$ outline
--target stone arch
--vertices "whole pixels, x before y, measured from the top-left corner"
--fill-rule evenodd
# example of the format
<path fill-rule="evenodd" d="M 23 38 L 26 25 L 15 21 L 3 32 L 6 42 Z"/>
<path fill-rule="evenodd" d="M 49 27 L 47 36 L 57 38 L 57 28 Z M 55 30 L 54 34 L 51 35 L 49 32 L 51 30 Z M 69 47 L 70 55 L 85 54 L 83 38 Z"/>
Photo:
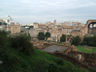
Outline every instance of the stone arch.
<path fill-rule="evenodd" d="M 88 34 L 91 34 L 96 35 L 96 22 L 90 22 L 88 25 Z"/>

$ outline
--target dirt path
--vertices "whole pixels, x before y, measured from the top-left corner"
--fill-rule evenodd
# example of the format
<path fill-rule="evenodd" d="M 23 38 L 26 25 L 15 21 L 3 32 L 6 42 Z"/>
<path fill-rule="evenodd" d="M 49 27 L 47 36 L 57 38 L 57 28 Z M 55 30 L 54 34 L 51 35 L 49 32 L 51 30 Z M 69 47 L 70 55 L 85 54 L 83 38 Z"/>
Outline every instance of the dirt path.
<path fill-rule="evenodd" d="M 53 45 L 48 47 L 42 50 L 49 53 L 54 53 L 58 51 L 59 52 L 63 52 L 68 48 L 66 48 L 63 46 Z"/>

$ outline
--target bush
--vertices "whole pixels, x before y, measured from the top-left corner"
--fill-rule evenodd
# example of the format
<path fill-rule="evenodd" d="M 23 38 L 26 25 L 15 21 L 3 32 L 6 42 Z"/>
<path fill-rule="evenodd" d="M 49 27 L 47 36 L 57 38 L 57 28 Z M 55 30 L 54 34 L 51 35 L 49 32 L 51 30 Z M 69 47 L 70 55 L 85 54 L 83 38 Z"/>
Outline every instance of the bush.
<path fill-rule="evenodd" d="M 46 40 L 52 35 L 48 32 L 44 33 L 45 32 L 39 32 L 38 37 L 37 35 L 38 40 Z"/>
<path fill-rule="evenodd" d="M 75 46 L 80 45 L 81 39 L 79 36 L 75 36 L 77 37 L 73 37 L 71 40 L 71 44 L 73 45 L 77 45 Z"/>
<path fill-rule="evenodd" d="M 46 32 L 45 35 L 45 40 L 46 40 L 52 35 L 48 32 Z"/>
<path fill-rule="evenodd" d="M 96 36 L 90 37 L 92 36 L 87 37 L 85 36 L 81 44 L 83 45 L 94 46 L 96 47 Z"/>
<path fill-rule="evenodd" d="M 2 31 L 0 31 L 0 56 L 8 55 L 7 54 L 7 48 L 8 48 L 10 44 L 9 39 L 6 32 Z"/>
<path fill-rule="evenodd" d="M 33 72 L 49 72 L 47 71 L 48 67 L 48 63 L 47 62 L 43 60 L 40 60 L 36 62 L 34 66 L 35 66 L 35 70 L 34 68 Z"/>
<path fill-rule="evenodd" d="M 41 40 L 45 40 L 45 37 L 44 32 L 40 32 L 38 35 L 38 39 Z"/>
<path fill-rule="evenodd" d="M 54 64 L 49 64 L 48 71 L 49 72 L 58 72 L 58 66 L 57 66 Z"/>
<path fill-rule="evenodd" d="M 66 35 L 62 35 L 60 38 L 60 42 L 65 42 L 66 40 Z"/>
<path fill-rule="evenodd" d="M 64 65 L 64 60 L 60 58 L 61 59 L 57 59 L 56 62 L 57 65 Z"/>
<path fill-rule="evenodd" d="M 8 54 L 7 50 L 8 52 L 8 48 L 10 48 L 10 43 L 9 38 L 7 33 L 3 31 L 0 31 L 0 63 L 1 61 L 0 66 L 0 72 L 10 72 L 11 67 L 11 63 L 12 63 L 11 59 L 9 59 Z"/>
<path fill-rule="evenodd" d="M 30 44 L 30 39 L 28 35 L 26 34 L 20 34 L 22 35 L 15 36 L 10 38 L 12 48 L 16 48 L 15 49 L 26 54 L 30 54 L 32 52 L 33 48 L 33 46 L 31 42 Z"/>

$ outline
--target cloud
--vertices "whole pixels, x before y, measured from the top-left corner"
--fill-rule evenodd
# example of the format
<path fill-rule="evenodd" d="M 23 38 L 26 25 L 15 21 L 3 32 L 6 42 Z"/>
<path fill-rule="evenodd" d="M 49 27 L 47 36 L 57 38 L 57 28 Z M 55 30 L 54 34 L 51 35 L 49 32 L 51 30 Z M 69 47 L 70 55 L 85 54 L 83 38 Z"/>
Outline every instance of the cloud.
<path fill-rule="evenodd" d="M 48 20 L 46 19 L 50 20 L 50 18 L 53 20 L 53 17 L 56 17 L 57 19 L 60 18 L 64 19 L 64 16 L 85 16 L 83 15 L 90 16 L 88 15 L 96 16 L 95 14 L 96 12 L 95 7 L 96 9 L 96 0 L 2 0 L 0 3 L 0 16 L 10 15 L 13 16 L 17 16 L 16 19 L 17 17 L 18 21 L 22 21 L 24 23 L 25 21 L 25 23 L 29 22 L 27 21 L 32 22 L 33 19 L 36 19 L 33 21 L 37 20 L 38 21 L 46 21 Z M 31 18 L 28 20 L 26 19 Z M 52 16 L 53 16 L 52 18 L 50 17 Z M 43 17 L 44 16 L 45 16 L 47 17 Z M 43 18 L 47 18 L 45 19 Z M 35 15 L 35 18 L 34 17 Z"/>

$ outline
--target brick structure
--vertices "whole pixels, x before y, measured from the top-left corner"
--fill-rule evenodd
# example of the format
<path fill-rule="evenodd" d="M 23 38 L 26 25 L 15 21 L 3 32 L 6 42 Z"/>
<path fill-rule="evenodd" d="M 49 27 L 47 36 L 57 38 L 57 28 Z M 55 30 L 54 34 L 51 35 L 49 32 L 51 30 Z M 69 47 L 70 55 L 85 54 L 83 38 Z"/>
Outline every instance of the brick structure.
<path fill-rule="evenodd" d="M 88 20 L 87 23 L 88 30 L 88 34 L 96 35 L 96 20 Z"/>
<path fill-rule="evenodd" d="M 6 27 L 6 31 L 8 31 L 12 34 L 17 34 L 21 32 L 21 28 L 20 24 L 16 24 L 13 22 L 12 22 Z"/>
<path fill-rule="evenodd" d="M 33 27 L 34 25 L 34 29 L 30 30 L 30 34 L 35 36 L 32 37 L 36 36 L 35 37 L 37 36 L 39 32 L 50 32 L 51 34 L 51 38 L 50 36 L 49 40 L 58 41 L 60 41 L 60 36 L 61 38 L 62 34 L 64 34 L 68 36 L 78 36 L 83 37 L 88 34 L 89 34 L 89 30 L 90 32 L 91 33 L 95 33 L 96 35 L 96 32 L 95 31 L 96 31 L 94 27 L 94 29 L 94 30 L 92 29 L 90 30 L 93 30 L 93 31 L 90 31 L 89 25 L 92 23 L 93 26 L 95 27 L 96 26 L 95 22 L 96 24 L 96 20 L 88 20 L 86 24 L 82 24 L 79 22 L 72 22 L 72 24 L 71 26 L 69 22 L 65 22 L 60 24 L 56 23 L 56 20 L 54 20 L 53 24 L 52 22 L 48 22 L 45 24 L 34 23 Z"/>

